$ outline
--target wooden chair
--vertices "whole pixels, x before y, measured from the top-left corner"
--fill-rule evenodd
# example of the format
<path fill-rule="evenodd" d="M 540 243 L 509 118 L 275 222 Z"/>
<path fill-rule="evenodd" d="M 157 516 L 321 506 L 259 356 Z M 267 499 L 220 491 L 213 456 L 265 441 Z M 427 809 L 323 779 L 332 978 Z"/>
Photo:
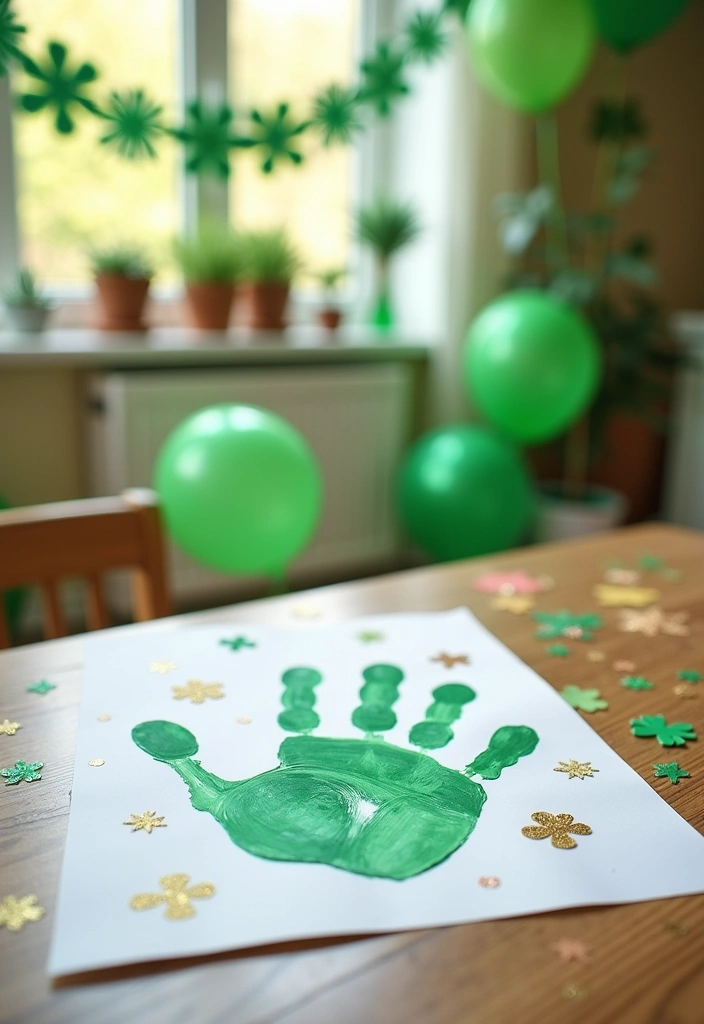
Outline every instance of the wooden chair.
<path fill-rule="evenodd" d="M 163 543 L 156 495 L 148 490 L 130 490 L 121 496 L 55 503 L 0 512 L 0 593 L 15 587 L 37 585 L 42 593 L 45 639 L 54 639 L 68 634 L 59 596 L 58 582 L 65 577 L 82 577 L 85 583 L 87 625 L 89 629 L 101 629 L 109 625 L 101 578 L 105 572 L 118 569 L 132 569 L 132 599 L 135 620 L 144 621 L 170 614 Z M 4 609 L 0 603 L 0 649 L 10 645 Z"/>

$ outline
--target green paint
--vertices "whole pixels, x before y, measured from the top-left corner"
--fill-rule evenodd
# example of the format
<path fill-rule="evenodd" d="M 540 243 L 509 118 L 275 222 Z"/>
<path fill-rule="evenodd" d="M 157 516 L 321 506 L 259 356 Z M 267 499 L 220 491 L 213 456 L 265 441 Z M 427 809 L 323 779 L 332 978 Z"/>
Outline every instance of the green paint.
<path fill-rule="evenodd" d="M 455 683 L 447 683 L 433 690 L 434 703 L 426 710 L 425 720 L 413 726 L 409 734 L 409 742 L 426 750 L 443 748 L 452 740 L 454 735 L 450 725 L 461 717 L 462 707 L 475 699 L 476 693 L 467 685 Z"/>
<path fill-rule="evenodd" d="M 367 667 L 362 674 L 366 682 L 360 690 L 359 695 L 362 704 L 352 712 L 352 722 L 355 727 L 368 734 L 374 734 L 390 730 L 395 726 L 397 719 L 392 707 L 399 697 L 399 686 L 404 677 L 403 671 L 393 665 L 377 664 Z"/>
<path fill-rule="evenodd" d="M 313 709 L 316 702 L 315 688 L 322 680 L 321 673 L 314 669 L 303 667 L 286 670 L 281 677 L 285 689 L 282 698 L 282 704 L 285 710 L 279 714 L 277 721 L 281 728 L 289 732 L 305 733 L 314 730 L 320 723 L 320 718 Z"/>
<path fill-rule="evenodd" d="M 227 781 L 206 771 L 191 755 L 197 752 L 198 742 L 189 731 L 173 722 L 143 722 L 131 731 L 135 744 L 156 760 L 168 763 L 188 785 L 192 806 L 215 817 L 236 845 L 258 857 L 276 860 L 325 864 L 366 876 L 403 880 L 414 876 L 443 861 L 462 846 L 475 827 L 486 798 L 484 788 L 462 773 L 443 767 L 426 754 L 367 739 L 333 739 L 308 736 L 286 737 L 279 750 L 279 765 L 272 770 L 242 781 Z M 532 729 L 523 726 L 501 728 L 468 770 L 487 778 L 498 778 L 502 769 L 532 751 L 539 740 Z"/>

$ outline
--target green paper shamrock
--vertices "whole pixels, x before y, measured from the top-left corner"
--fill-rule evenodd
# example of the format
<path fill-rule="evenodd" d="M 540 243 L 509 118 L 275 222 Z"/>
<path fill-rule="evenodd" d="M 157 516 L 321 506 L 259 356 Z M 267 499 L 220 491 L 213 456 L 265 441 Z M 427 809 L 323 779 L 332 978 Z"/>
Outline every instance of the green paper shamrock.
<path fill-rule="evenodd" d="M 290 117 L 288 103 L 280 103 L 273 114 L 265 115 L 257 110 L 251 110 L 251 119 L 254 124 L 254 135 L 244 141 L 247 146 L 260 146 L 266 154 L 260 169 L 265 173 L 271 173 L 279 159 L 286 158 L 297 165 L 303 162 L 303 155 L 291 146 L 292 140 L 303 133 L 309 127 L 310 122 L 293 122 Z"/>
<path fill-rule="evenodd" d="M 404 79 L 405 54 L 401 52 L 394 52 L 388 43 L 380 42 L 377 46 L 376 56 L 361 62 L 361 68 L 364 78 L 364 84 L 360 91 L 359 96 L 361 101 L 373 105 L 380 117 L 387 117 L 390 113 L 393 99 L 407 94 L 411 91 Z"/>
<path fill-rule="evenodd" d="M 229 177 L 229 151 L 231 147 L 250 144 L 247 140 L 240 139 L 233 134 L 233 112 L 227 104 L 209 107 L 197 100 L 187 106 L 184 126 L 178 129 L 172 129 L 170 134 L 186 144 L 186 170 L 191 173 L 209 173 L 224 178 Z"/>
<path fill-rule="evenodd" d="M 547 654 L 552 657 L 566 658 L 569 654 L 569 650 L 564 644 L 554 644 L 547 647 Z"/>
<path fill-rule="evenodd" d="M 550 639 L 562 637 L 586 641 L 594 639 L 593 630 L 602 627 L 602 618 L 596 614 L 590 614 L 576 615 L 564 609 L 555 613 L 539 612 L 533 613 L 533 619 L 541 624 L 535 634 L 537 639 Z"/>
<path fill-rule="evenodd" d="M 11 767 L 4 768 L 0 771 L 0 775 L 8 780 L 5 782 L 5 786 L 18 785 L 20 781 L 30 782 L 42 779 L 40 771 L 43 767 L 43 762 L 28 763 L 23 760 L 19 760 Z"/>
<path fill-rule="evenodd" d="M 27 688 L 27 692 L 31 692 L 43 695 L 53 689 L 57 688 L 55 684 L 51 684 L 45 680 L 41 680 Z"/>
<path fill-rule="evenodd" d="M 405 31 L 407 39 L 409 55 L 429 64 L 443 52 L 447 42 L 447 35 L 442 30 L 442 12 L 422 11 L 418 10 L 407 23 Z"/>
<path fill-rule="evenodd" d="M 583 689 L 577 686 L 570 685 L 563 688 L 560 692 L 563 697 L 573 708 L 589 713 L 593 713 L 600 710 L 606 710 L 609 706 L 608 702 L 602 698 L 599 689 Z"/>
<path fill-rule="evenodd" d="M 655 572 L 659 573 L 662 577 L 671 582 L 677 581 L 682 576 L 679 570 L 668 567 L 661 557 L 648 554 L 642 554 L 638 561 L 638 567 L 643 570 Z"/>
<path fill-rule="evenodd" d="M 322 134 L 324 145 L 328 146 L 335 142 L 346 144 L 351 142 L 355 133 L 363 127 L 357 116 L 357 95 L 355 91 L 333 84 L 325 89 L 315 98 L 312 124 L 319 128 Z"/>
<path fill-rule="evenodd" d="M 114 144 L 119 154 L 128 159 L 133 159 L 156 156 L 156 152 L 152 143 L 164 130 L 158 119 L 163 108 L 149 101 L 140 88 L 123 93 L 112 92 L 110 96 L 110 108 L 102 115 L 114 125 L 99 141 L 104 144 Z"/>
<path fill-rule="evenodd" d="M 682 670 L 677 672 L 677 677 L 682 681 L 693 684 L 699 683 L 704 677 L 699 672 L 692 670 Z"/>
<path fill-rule="evenodd" d="M 640 138 L 645 134 L 646 126 L 638 101 L 631 99 L 626 99 L 622 101 L 598 101 L 594 107 L 589 127 L 591 136 L 596 141 L 610 141 L 621 145 L 628 140 Z"/>
<path fill-rule="evenodd" d="M 257 644 L 242 636 L 238 636 L 231 640 L 223 639 L 219 640 L 219 644 L 229 647 L 231 651 L 238 651 L 242 648 L 256 648 Z"/>
<path fill-rule="evenodd" d="M 10 5 L 10 0 L 0 0 L 0 77 L 6 75 L 11 61 L 22 59 L 22 55 L 17 45 L 19 36 L 26 32 L 26 28 L 15 20 L 16 16 Z"/>
<path fill-rule="evenodd" d="M 621 683 L 622 686 L 633 690 L 648 690 L 654 688 L 654 684 L 642 676 L 634 676 L 630 675 L 622 678 Z"/>
<path fill-rule="evenodd" d="M 667 777 L 673 785 L 678 784 L 680 778 L 690 777 L 690 773 L 682 769 L 677 762 L 671 762 L 667 763 L 657 763 L 653 765 L 655 777 Z"/>
<path fill-rule="evenodd" d="M 56 112 L 55 127 L 59 133 L 68 134 L 73 132 L 75 125 L 71 113 L 74 107 L 79 106 L 94 114 L 99 114 L 99 110 L 90 98 L 84 95 L 84 86 L 96 80 L 98 74 L 93 64 L 83 63 L 76 68 L 66 64 L 68 50 L 63 44 L 51 41 L 48 45 L 48 59 L 41 65 L 25 56 L 23 60 L 23 68 L 29 76 L 44 84 L 42 91 L 23 93 L 20 97 L 20 103 L 23 109 L 32 113 L 37 112 L 47 107 L 54 108 Z"/>
<path fill-rule="evenodd" d="M 673 723 L 668 725 L 663 715 L 644 715 L 637 719 L 632 719 L 630 723 L 633 736 L 646 738 L 655 737 L 662 746 L 685 746 L 687 740 L 697 740 L 697 735 L 691 723 Z"/>

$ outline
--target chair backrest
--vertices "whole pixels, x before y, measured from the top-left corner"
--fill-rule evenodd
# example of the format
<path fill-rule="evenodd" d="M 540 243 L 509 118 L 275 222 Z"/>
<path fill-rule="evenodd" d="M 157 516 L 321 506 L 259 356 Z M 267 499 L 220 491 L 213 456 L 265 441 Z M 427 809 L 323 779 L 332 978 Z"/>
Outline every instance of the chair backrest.
<path fill-rule="evenodd" d="M 37 585 L 42 593 L 45 637 L 51 639 L 67 635 L 66 623 L 59 597 L 59 581 L 67 577 L 81 577 L 85 584 L 87 625 L 89 629 L 100 629 L 110 625 L 102 585 L 102 575 L 109 570 L 131 569 L 133 610 L 135 619 L 141 621 L 170 615 L 163 542 L 156 495 L 150 490 L 130 490 L 120 496 L 65 502 L 0 511 L 0 592 L 17 587 Z M 10 642 L 3 605 L 0 601 L 0 648 L 8 647 Z"/>

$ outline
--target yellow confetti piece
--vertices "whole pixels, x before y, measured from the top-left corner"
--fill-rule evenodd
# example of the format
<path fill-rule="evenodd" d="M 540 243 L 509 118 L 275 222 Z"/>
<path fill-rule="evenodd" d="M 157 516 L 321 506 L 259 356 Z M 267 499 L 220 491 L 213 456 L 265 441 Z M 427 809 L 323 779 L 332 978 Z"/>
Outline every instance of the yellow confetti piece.
<path fill-rule="evenodd" d="M 164 816 L 157 817 L 156 812 L 150 811 L 146 811 L 141 814 L 132 814 L 129 820 L 122 823 L 132 827 L 132 832 L 143 830 L 149 835 L 154 828 L 163 827 L 168 827 L 164 820 Z"/>
<path fill-rule="evenodd" d="M 208 898 L 215 894 L 215 887 L 210 883 L 201 883 L 188 887 L 189 875 L 185 874 L 174 874 L 161 877 L 159 883 L 163 890 L 163 893 L 143 893 L 135 895 L 130 901 L 130 906 L 136 910 L 150 909 L 160 905 L 166 904 L 165 917 L 170 920 L 180 920 L 194 916 L 197 912 L 191 904 L 191 900 Z"/>
<path fill-rule="evenodd" d="M 575 982 L 570 982 L 563 988 L 563 995 L 569 999 L 582 999 L 587 993 L 587 989 L 583 986 Z"/>
<path fill-rule="evenodd" d="M 92 767 L 99 767 L 105 765 L 105 760 L 98 758 L 88 760 L 87 764 Z"/>
<path fill-rule="evenodd" d="M 612 607 L 643 608 L 656 603 L 660 598 L 660 593 L 657 589 L 651 588 L 619 586 L 604 584 L 598 584 L 593 588 L 593 593 L 601 606 Z"/>
<path fill-rule="evenodd" d="M 12 722 L 6 719 L 2 722 L 0 722 L 0 735 L 14 736 L 19 729 L 22 728 L 21 724 L 16 722 Z"/>
<path fill-rule="evenodd" d="M 594 772 L 600 771 L 592 766 L 590 762 L 581 763 L 575 759 L 571 759 L 566 762 L 560 761 L 553 771 L 567 773 L 569 779 L 576 778 L 582 780 L 589 777 L 593 777 Z"/>
<path fill-rule="evenodd" d="M 641 578 L 640 573 L 636 570 L 620 568 L 612 568 L 606 570 L 604 574 L 604 579 L 607 584 L 623 586 L 633 586 L 638 584 Z"/>
<path fill-rule="evenodd" d="M 107 713 L 103 713 L 97 716 L 97 721 L 101 722 L 105 722 L 110 721 L 112 716 Z"/>
<path fill-rule="evenodd" d="M 236 719 L 237 724 L 242 725 L 248 725 L 252 723 L 253 719 L 247 716 L 241 716 Z"/>
<path fill-rule="evenodd" d="M 591 650 L 587 652 L 587 659 L 592 662 L 600 662 L 604 661 L 606 656 L 604 652 L 597 650 Z"/>
<path fill-rule="evenodd" d="M 592 830 L 588 825 L 575 821 L 572 815 L 564 813 L 555 815 L 544 811 L 538 811 L 531 814 L 531 819 L 538 824 L 531 826 L 522 827 L 522 833 L 525 837 L 536 840 L 540 840 L 550 837 L 552 846 L 561 849 L 573 849 L 578 845 L 569 833 L 583 836 L 592 835 Z"/>
<path fill-rule="evenodd" d="M 45 909 L 37 905 L 37 897 L 33 893 L 20 898 L 10 895 L 0 901 L 0 925 L 11 931 L 20 931 L 26 922 L 36 922 L 44 915 Z"/>
<path fill-rule="evenodd" d="M 689 699 L 698 698 L 698 691 L 690 685 L 686 684 L 678 684 L 673 689 L 673 694 L 682 699 Z"/>
<path fill-rule="evenodd" d="M 199 680 L 189 680 L 185 686 L 174 685 L 172 688 L 174 700 L 183 700 L 188 699 L 193 704 L 202 704 L 208 699 L 220 699 L 224 697 L 221 683 L 216 683 L 206 684 Z"/>
<path fill-rule="evenodd" d="M 443 652 L 442 652 L 437 655 L 430 658 L 431 662 L 443 664 L 445 668 L 453 668 L 456 664 L 469 665 L 470 660 L 467 654 L 453 655 Z"/>
<path fill-rule="evenodd" d="M 310 604 L 301 603 L 293 606 L 290 609 L 290 613 L 294 618 L 305 619 L 317 619 L 322 617 L 323 613 L 322 609 L 320 607 Z"/>
<path fill-rule="evenodd" d="M 168 660 L 154 660 L 149 665 L 149 671 L 158 674 L 165 674 L 175 670 L 177 666 L 175 662 Z"/>
<path fill-rule="evenodd" d="M 685 611 L 667 614 L 660 607 L 651 607 L 643 611 L 626 610 L 620 611 L 619 629 L 624 632 L 639 633 L 649 638 L 662 634 L 677 636 L 684 636 L 689 635 L 689 627 L 687 623 L 690 614 Z"/>
<path fill-rule="evenodd" d="M 632 673 L 636 671 L 636 665 L 633 661 L 627 660 L 617 660 L 613 662 L 612 667 L 616 672 L 623 673 Z"/>
<path fill-rule="evenodd" d="M 513 596 L 500 596 L 493 599 L 490 603 L 491 609 L 510 612 L 514 614 L 523 614 L 536 608 L 535 601 L 532 597 L 517 595 Z"/>
<path fill-rule="evenodd" d="M 496 888 L 500 886 L 500 879 L 495 876 L 481 876 L 478 880 L 478 884 L 483 888 L 487 888 L 492 889 Z"/>

